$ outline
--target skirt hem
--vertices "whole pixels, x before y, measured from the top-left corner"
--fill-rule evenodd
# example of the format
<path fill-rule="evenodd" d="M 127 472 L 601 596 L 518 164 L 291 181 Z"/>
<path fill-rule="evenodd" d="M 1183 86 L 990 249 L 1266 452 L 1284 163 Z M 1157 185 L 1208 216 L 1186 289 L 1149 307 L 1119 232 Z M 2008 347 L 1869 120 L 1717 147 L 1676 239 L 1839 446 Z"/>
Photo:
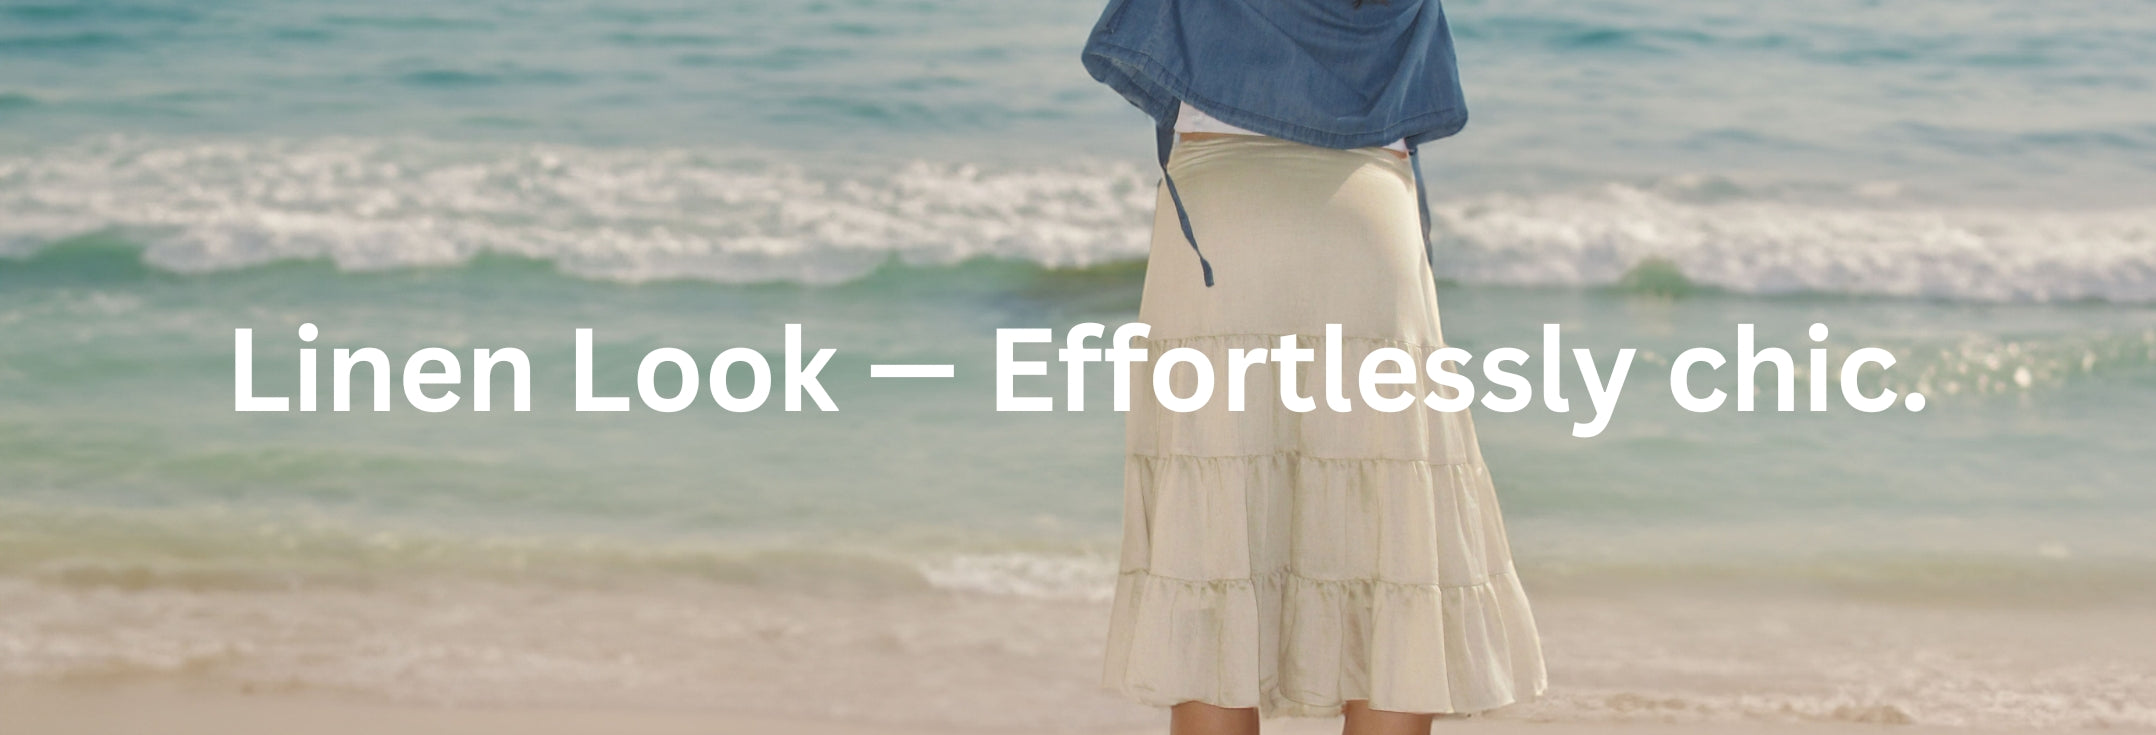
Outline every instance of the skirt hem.
<path fill-rule="evenodd" d="M 1366 700 L 1378 710 L 1467 716 L 1540 698 L 1548 687 L 1537 636 L 1516 577 L 1509 567 L 1478 583 L 1450 586 L 1395 582 L 1379 579 L 1320 579 L 1283 569 L 1243 578 L 1184 580 L 1137 569 L 1120 572 L 1102 687 L 1158 708 L 1191 701 L 1232 708 L 1258 708 L 1261 718 L 1338 716 L 1348 700 Z M 1265 635 L 1260 599 L 1279 599 L 1277 635 Z M 1261 641 L 1259 646 L 1235 645 L 1237 641 Z"/>

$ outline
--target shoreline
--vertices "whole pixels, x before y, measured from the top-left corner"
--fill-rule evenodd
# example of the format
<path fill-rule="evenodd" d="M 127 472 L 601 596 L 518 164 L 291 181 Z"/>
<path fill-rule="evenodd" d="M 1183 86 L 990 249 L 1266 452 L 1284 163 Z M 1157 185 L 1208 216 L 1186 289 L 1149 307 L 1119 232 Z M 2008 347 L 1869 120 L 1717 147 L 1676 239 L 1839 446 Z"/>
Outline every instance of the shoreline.
<path fill-rule="evenodd" d="M 368 589 L 117 589 L 0 582 L 0 713 L 38 733 L 171 732 L 168 721 L 206 732 L 277 732 L 274 722 L 389 718 L 416 732 L 536 731 L 519 723 L 577 722 L 611 732 L 683 732 L 717 723 L 787 732 L 1145 732 L 1166 715 L 1097 687 L 1107 603 L 940 592 L 842 595 L 709 584 L 584 588 L 416 580 Z M 2156 646 L 2143 642 L 2148 608 L 1991 609 L 1761 596 L 1734 591 L 1721 595 L 1537 594 L 1533 599 L 1552 678 L 1544 698 L 1444 725 L 1546 732 L 1713 731 L 1861 726 L 2038 731 L 2156 728 Z M 1276 719 L 1272 732 L 1338 732 L 1337 720 Z"/>

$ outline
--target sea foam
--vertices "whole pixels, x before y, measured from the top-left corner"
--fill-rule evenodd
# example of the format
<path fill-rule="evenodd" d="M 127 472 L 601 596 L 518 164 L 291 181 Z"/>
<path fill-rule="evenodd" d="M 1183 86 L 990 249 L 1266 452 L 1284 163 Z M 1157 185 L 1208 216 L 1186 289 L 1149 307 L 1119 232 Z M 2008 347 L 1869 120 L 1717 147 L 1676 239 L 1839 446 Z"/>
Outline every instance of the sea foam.
<path fill-rule="evenodd" d="M 1034 169 L 919 160 L 880 169 L 826 172 L 756 154 L 686 149 L 624 149 L 343 138 L 222 142 L 103 138 L 0 160 L 0 255 L 24 256 L 71 237 L 103 231 L 141 242 L 149 265 L 180 273 L 212 272 L 288 260 L 327 260 L 348 271 L 447 266 L 489 253 L 546 260 L 570 275 L 613 281 L 687 280 L 832 284 L 858 279 L 892 261 L 933 268 L 986 257 L 1060 270 L 1144 259 L 1155 205 L 1157 171 L 1130 162 L 1091 159 Z M 1879 186 L 1861 187 L 1848 203 L 1820 204 L 1755 192 L 1704 199 L 1652 183 L 1610 183 L 1548 192 L 1487 194 L 1433 202 L 1440 275 L 1462 283 L 1578 287 L 1615 286 L 1645 266 L 1662 279 L 1747 294 L 1834 293 L 1993 302 L 2156 301 L 2156 209 L 2029 210 L 1896 204 Z"/>

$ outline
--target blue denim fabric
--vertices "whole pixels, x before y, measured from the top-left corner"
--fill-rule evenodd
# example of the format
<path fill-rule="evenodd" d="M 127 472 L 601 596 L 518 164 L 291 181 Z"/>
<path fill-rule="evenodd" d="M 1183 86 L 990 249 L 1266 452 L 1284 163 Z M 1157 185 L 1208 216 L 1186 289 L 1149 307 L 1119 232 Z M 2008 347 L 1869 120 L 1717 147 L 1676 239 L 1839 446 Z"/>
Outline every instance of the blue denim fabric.
<path fill-rule="evenodd" d="M 1468 119 L 1449 31 L 1439 0 L 1368 0 L 1358 7 L 1350 0 L 1110 0 L 1083 48 L 1081 60 L 1088 72 L 1155 120 L 1158 157 L 1185 236 L 1199 250 L 1178 192 L 1166 170 L 1180 100 L 1229 124 L 1261 134 L 1317 146 L 1341 148 L 1379 146 L 1405 138 L 1414 175 L 1427 259 L 1429 255 L 1429 221 L 1418 151 L 1420 144 L 1457 133 Z M 1213 283 L 1210 265 L 1198 251 L 1207 286 Z"/>

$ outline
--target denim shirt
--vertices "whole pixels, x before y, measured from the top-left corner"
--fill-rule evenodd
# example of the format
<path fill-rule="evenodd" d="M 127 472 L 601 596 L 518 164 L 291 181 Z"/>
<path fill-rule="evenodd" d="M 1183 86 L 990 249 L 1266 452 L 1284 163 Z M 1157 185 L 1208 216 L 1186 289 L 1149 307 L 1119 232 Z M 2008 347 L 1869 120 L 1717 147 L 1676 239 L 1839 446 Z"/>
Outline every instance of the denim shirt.
<path fill-rule="evenodd" d="M 1430 255 L 1430 221 L 1417 150 L 1420 144 L 1459 132 L 1467 118 L 1449 30 L 1438 0 L 1323 0 L 1110 0 L 1083 48 L 1080 60 L 1093 78 L 1108 85 L 1155 120 L 1157 156 L 1182 229 L 1199 258 L 1206 286 L 1213 285 L 1212 271 L 1198 246 L 1176 187 L 1166 171 L 1180 101 L 1230 124 L 1261 134 L 1315 146 L 1345 148 L 1380 146 L 1404 138 L 1410 153 L 1427 259 Z"/>

